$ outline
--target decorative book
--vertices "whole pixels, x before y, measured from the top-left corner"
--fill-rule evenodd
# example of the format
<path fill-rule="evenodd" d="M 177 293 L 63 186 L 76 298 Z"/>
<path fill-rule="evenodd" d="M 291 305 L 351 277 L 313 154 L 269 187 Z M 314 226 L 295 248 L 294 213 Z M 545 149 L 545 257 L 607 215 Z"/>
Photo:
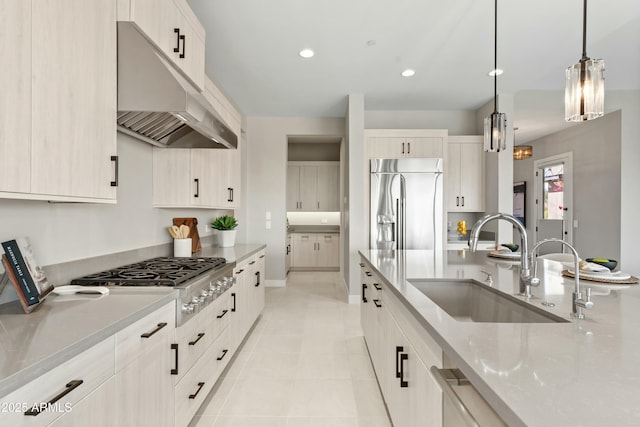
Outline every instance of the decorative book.
<path fill-rule="evenodd" d="M 2 247 L 5 253 L 2 257 L 4 268 L 8 276 L 14 287 L 25 312 L 29 313 L 35 310 L 44 299 L 54 288 L 49 282 L 42 268 L 36 261 L 29 241 L 26 237 L 23 237 L 12 240 L 2 242 Z"/>

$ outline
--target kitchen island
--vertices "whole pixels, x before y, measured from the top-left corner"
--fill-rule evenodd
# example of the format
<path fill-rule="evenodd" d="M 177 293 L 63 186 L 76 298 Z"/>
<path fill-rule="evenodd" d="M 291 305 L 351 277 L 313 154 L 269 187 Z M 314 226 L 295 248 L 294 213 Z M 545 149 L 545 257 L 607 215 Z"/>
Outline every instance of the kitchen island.
<path fill-rule="evenodd" d="M 475 279 L 511 296 L 518 293 L 519 263 L 485 257 L 488 252 L 450 251 L 397 251 L 364 250 L 360 251 L 367 268 L 371 268 L 429 336 L 438 344 L 448 359 L 460 370 L 508 426 L 635 426 L 640 424 L 640 410 L 636 396 L 640 394 L 640 364 L 637 359 L 640 347 L 640 287 L 633 285 L 599 285 L 594 282 L 581 281 L 582 287 L 592 287 L 594 308 L 586 311 L 584 321 L 571 318 L 571 296 L 574 286 L 573 279 L 561 276 L 564 265 L 554 261 L 538 260 L 538 271 L 542 284 L 533 290 L 534 298 L 528 301 L 521 297 L 517 298 L 566 322 L 554 323 L 479 323 L 459 321 L 453 318 L 410 283 L 411 279 Z M 492 283 L 487 282 L 487 273 L 491 273 Z"/>

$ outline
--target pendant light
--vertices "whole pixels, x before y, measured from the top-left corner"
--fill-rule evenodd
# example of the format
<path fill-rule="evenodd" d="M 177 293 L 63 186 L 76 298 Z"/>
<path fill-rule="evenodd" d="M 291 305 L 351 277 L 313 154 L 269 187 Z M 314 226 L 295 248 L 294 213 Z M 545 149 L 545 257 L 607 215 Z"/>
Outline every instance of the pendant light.
<path fill-rule="evenodd" d="M 494 112 L 484 119 L 484 151 L 489 152 L 499 152 L 506 149 L 506 115 L 503 113 L 499 113 L 497 109 L 497 55 L 497 0 L 495 0 L 494 35 L 494 68 L 493 72 L 494 80 Z"/>
<path fill-rule="evenodd" d="M 604 61 L 600 59 L 591 59 L 587 57 L 586 50 L 587 6 L 587 0 L 584 0 L 583 15 L 583 33 L 582 56 L 578 63 L 566 68 L 565 110 L 565 120 L 571 122 L 576 122 L 594 119 L 600 117 L 604 114 Z"/>

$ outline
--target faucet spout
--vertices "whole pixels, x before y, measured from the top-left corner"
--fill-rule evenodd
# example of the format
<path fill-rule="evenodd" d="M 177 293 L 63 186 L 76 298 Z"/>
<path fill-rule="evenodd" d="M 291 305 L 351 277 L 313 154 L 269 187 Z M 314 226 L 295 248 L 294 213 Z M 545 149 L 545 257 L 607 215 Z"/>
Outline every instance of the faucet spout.
<path fill-rule="evenodd" d="M 583 309 L 588 309 L 592 308 L 594 304 L 591 300 L 591 293 L 590 288 L 586 288 L 586 300 L 583 300 L 580 285 L 580 267 L 579 269 L 580 259 L 577 250 L 569 243 L 563 240 L 555 238 L 549 238 L 539 242 L 531 249 L 531 263 L 534 264 L 535 253 L 540 246 L 547 243 L 559 243 L 569 248 L 573 255 L 574 259 L 574 289 L 572 301 L 572 311 L 575 318 L 584 319 Z"/>
<path fill-rule="evenodd" d="M 504 220 L 512 224 L 518 231 L 520 235 L 521 264 L 520 273 L 520 292 L 527 298 L 532 298 L 531 286 L 536 286 L 538 282 L 532 282 L 532 278 L 530 270 L 528 251 L 528 239 L 526 230 L 522 224 L 518 219 L 511 215 L 503 213 L 487 214 L 479 219 L 474 225 L 470 233 L 469 244 L 471 251 L 476 251 L 479 238 L 479 234 L 482 228 L 489 222 L 493 220 Z"/>

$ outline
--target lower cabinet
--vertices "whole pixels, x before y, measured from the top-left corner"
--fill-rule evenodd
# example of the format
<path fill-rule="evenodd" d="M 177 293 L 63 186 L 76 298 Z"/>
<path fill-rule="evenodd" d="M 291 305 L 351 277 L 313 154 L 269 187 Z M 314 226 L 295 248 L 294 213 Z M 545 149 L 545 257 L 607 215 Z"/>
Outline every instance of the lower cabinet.
<path fill-rule="evenodd" d="M 427 366 L 442 366 L 443 360 L 442 352 L 432 340 L 416 343 L 416 338 L 420 340 L 420 335 L 415 334 L 412 342 L 403 331 L 409 328 L 407 317 L 410 313 L 403 313 L 401 304 L 363 261 L 360 265 L 363 295 L 361 311 L 361 321 L 365 339 L 382 393 L 394 425 L 403 427 L 422 426 L 442 426 L 442 393 Z"/>
<path fill-rule="evenodd" d="M 104 403 L 114 401 L 116 397 L 116 391 L 115 378 L 113 376 L 86 397 L 73 406 L 72 410 L 55 420 L 49 427 L 85 427 L 88 425 L 100 427 L 112 427 L 116 425 L 116 413 L 111 406 Z"/>
<path fill-rule="evenodd" d="M 336 233 L 320 234 L 322 233 L 293 233 L 292 262 L 290 267 L 297 268 L 339 268 L 339 239 L 340 235 Z"/>

